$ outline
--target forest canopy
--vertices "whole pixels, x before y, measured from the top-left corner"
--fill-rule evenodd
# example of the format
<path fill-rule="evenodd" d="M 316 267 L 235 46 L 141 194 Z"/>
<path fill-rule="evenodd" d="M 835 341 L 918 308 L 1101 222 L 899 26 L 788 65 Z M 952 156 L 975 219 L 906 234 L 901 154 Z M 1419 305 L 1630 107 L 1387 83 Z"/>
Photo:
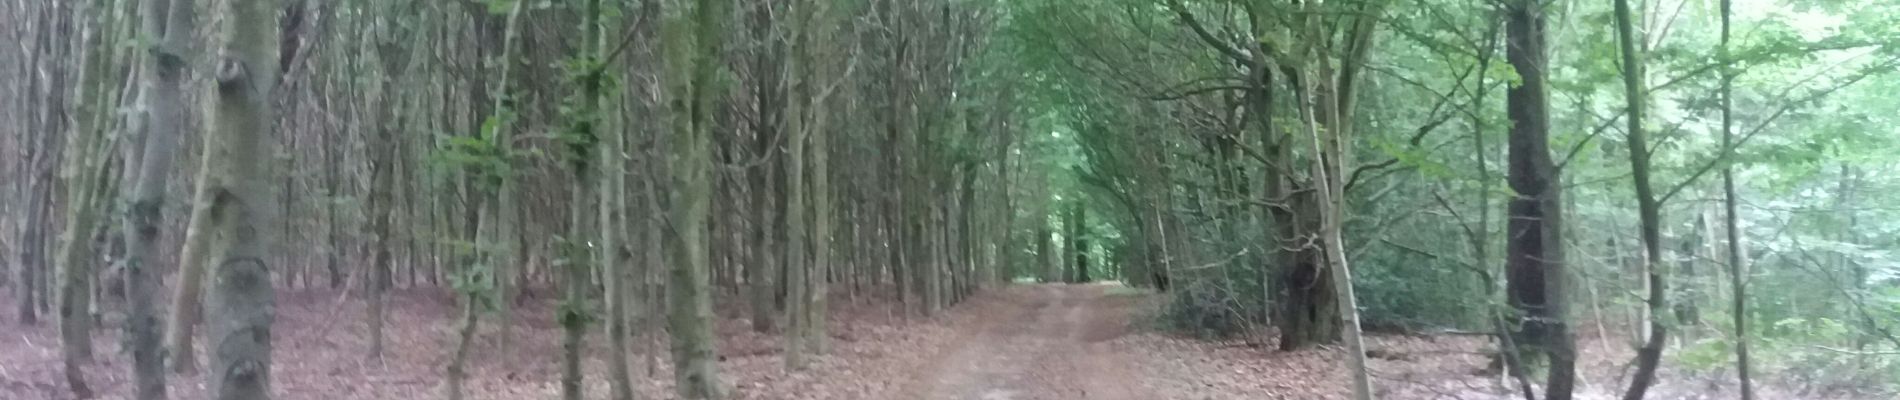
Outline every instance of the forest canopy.
<path fill-rule="evenodd" d="M 1900 146 L 1900 1 L 1871 0 L 87 0 L 0 2 L 0 113 L 0 286 L 9 315 L 0 357 L 23 359 L 24 379 L 0 372 L 0 398 L 323 398 L 314 387 L 369 388 L 359 398 L 539 396 L 633 398 L 992 398 L 956 386 L 1079 399 L 1065 384 L 1133 398 L 1689 398 L 1893 398 L 1900 386 L 1900 218 Z M 1306 361 L 1326 366 L 1324 383 L 1268 395 L 1254 383 L 1301 376 Z M 1070 355 L 1062 368 L 1004 359 L 1045 352 Z M 372 378 L 367 362 L 406 371 Z M 1266 373 L 1213 364 L 1214 359 L 1254 364 Z M 1035 385 L 999 378 L 1058 374 Z M 917 374 L 879 380 L 857 372 Z"/>

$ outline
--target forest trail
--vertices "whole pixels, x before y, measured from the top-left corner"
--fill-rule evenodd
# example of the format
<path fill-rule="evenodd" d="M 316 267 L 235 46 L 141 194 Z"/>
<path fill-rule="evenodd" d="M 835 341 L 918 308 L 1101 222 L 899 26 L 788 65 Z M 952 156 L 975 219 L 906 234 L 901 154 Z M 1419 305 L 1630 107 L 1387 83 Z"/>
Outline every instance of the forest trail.
<path fill-rule="evenodd" d="M 1006 288 L 997 299 L 1011 307 L 998 307 L 1003 311 L 961 329 L 966 338 L 929 367 L 920 370 L 904 398 L 939 400 L 965 400 L 1094 399 L 1108 400 L 1160 398 L 1140 384 L 1140 374 L 1130 369 L 1134 362 L 1127 354 L 1116 351 L 1107 341 L 1127 334 L 1134 299 L 1109 292 L 1110 285 L 1037 285 Z"/>

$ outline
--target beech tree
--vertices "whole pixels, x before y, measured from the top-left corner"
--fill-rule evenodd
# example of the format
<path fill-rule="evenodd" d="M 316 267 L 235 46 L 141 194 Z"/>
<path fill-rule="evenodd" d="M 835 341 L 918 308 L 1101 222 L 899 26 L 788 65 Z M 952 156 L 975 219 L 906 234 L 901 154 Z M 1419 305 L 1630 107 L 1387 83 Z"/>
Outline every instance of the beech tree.
<path fill-rule="evenodd" d="M 1802 385 L 1887 396 L 1895 350 L 1895 203 L 1879 195 L 1895 184 L 1900 8 L 1880 0 L 1752 2 L 1699 2 L 1067 0 L 491 0 L 451 2 L 94 0 L 1 2 L 0 104 L 0 231 L 0 285 L 7 293 L 4 354 L 58 354 L 24 363 L 25 385 L 0 385 L 0 396 L 257 399 L 309 393 L 372 397 L 418 383 L 451 400 L 506 386 L 511 396 L 639 398 L 661 392 L 688 399 L 785 397 L 784 388 L 864 389 L 862 396 L 928 397 L 938 380 L 835 386 L 870 365 L 915 375 L 868 348 L 899 341 L 925 360 L 961 360 L 1000 351 L 1122 352 L 1119 335 L 1183 335 L 1287 352 L 1343 351 L 1324 395 L 1416 397 L 1426 388 L 1460 387 L 1459 397 L 1646 398 L 1693 391 L 1713 396 L 1788 397 Z M 1223 347 L 1178 346 L 1134 354 L 1123 364 L 1196 367 L 1150 356 L 1192 350 L 1245 358 Z M 1619 354 L 1620 338 L 1637 338 L 1628 374 L 1578 362 Z M 1417 351 L 1406 338 L 1470 334 L 1480 340 L 1434 341 L 1453 357 Z M 1399 378 L 1373 372 L 1411 364 L 1464 373 Z M 1130 368 L 1137 388 L 1171 388 L 1170 375 Z M 1005 367 L 1026 369 L 1069 360 L 1034 352 Z M 1078 363 L 1042 371 L 1069 379 L 1097 368 Z M 1122 329 L 1127 315 L 1152 317 L 1154 329 Z M 1006 342 L 931 340 L 936 333 Z M 978 387 L 1022 385 L 978 375 Z"/>

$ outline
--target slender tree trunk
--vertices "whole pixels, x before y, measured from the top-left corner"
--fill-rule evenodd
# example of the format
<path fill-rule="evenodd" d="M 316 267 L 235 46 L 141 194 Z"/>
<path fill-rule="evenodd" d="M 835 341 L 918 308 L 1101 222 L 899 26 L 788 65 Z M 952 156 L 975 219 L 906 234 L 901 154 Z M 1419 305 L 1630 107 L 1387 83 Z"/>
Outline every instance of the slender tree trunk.
<path fill-rule="evenodd" d="M 834 194 L 831 184 L 828 133 L 834 128 L 826 123 L 831 111 L 826 105 L 825 93 L 815 93 L 826 89 L 817 86 L 830 84 L 828 75 L 831 70 L 817 59 L 830 56 L 809 49 L 802 63 L 810 78 L 806 85 L 808 104 L 805 109 L 808 121 L 803 128 L 810 132 L 806 145 L 810 155 L 811 169 L 809 173 L 811 181 L 809 205 L 813 208 L 811 231 L 809 238 L 813 250 L 811 262 L 806 266 L 809 286 L 806 299 L 803 338 L 804 350 L 816 354 L 823 354 L 828 346 L 826 320 L 830 281 L 835 263 L 834 256 Z M 805 36 L 826 35 L 807 40 L 807 46 L 821 46 L 830 41 L 827 33 L 834 22 L 811 23 L 801 28 Z M 808 3 L 805 7 L 824 7 L 827 14 L 830 6 Z"/>
<path fill-rule="evenodd" d="M 504 215 L 514 213 L 513 204 L 503 204 L 508 200 L 515 177 L 504 170 L 496 183 L 464 181 L 474 193 L 467 194 L 477 200 L 466 205 L 475 210 L 475 221 L 469 229 L 474 229 L 474 242 L 486 246 L 499 246 L 501 251 L 492 251 L 465 258 L 470 261 L 462 266 L 470 278 L 484 273 L 492 275 L 500 263 L 512 262 L 511 246 L 503 243 L 513 243 L 512 226 L 502 228 L 500 221 Z M 493 142 L 502 152 L 500 162 L 508 163 L 511 139 L 510 118 L 504 99 L 508 96 L 519 18 L 524 8 L 523 2 L 514 2 L 505 17 L 502 36 L 502 48 L 499 60 L 500 69 L 490 96 L 492 108 L 485 124 L 492 121 Z M 483 296 L 479 288 L 470 288 L 471 292 L 463 293 L 461 314 L 450 359 L 445 369 L 445 383 L 446 397 L 450 400 L 461 400 L 464 396 L 463 387 L 467 377 L 466 365 L 474 339 L 478 332 Z M 486 185 L 495 185 L 486 190 L 476 188 Z M 434 280 L 437 273 L 431 272 L 429 277 Z"/>
<path fill-rule="evenodd" d="M 763 46 L 752 55 L 754 101 L 759 114 L 752 128 L 754 139 L 755 157 L 768 158 L 779 156 L 784 118 L 784 92 L 782 83 L 785 73 L 777 33 L 774 5 L 782 2 L 761 1 L 752 3 L 750 30 L 754 41 Z M 755 331 L 765 333 L 774 331 L 778 316 L 775 304 L 777 292 L 776 278 L 779 273 L 774 267 L 774 262 L 782 257 L 769 242 L 776 237 L 775 230 L 779 228 L 774 211 L 784 211 L 775 207 L 776 183 L 772 178 L 782 171 L 769 162 L 747 170 L 751 179 L 754 211 L 751 262 L 746 268 L 751 310 L 751 324 Z"/>
<path fill-rule="evenodd" d="M 786 299 L 787 331 L 784 336 L 785 341 L 784 360 L 788 370 L 803 370 L 806 365 L 805 333 L 808 329 L 810 281 L 823 278 L 813 273 L 810 256 L 814 243 L 810 236 L 809 195 L 810 173 L 806 172 L 808 148 L 815 147 L 804 123 L 804 98 L 788 104 L 785 135 L 788 134 L 786 164 L 785 227 L 787 234 L 785 245 Z M 792 80 L 803 78 L 794 72 Z M 795 64 L 792 71 L 800 70 Z"/>
<path fill-rule="evenodd" d="M 578 90 L 576 107 L 563 117 L 568 119 L 563 139 L 574 152 L 568 155 L 574 179 L 573 205 L 569 210 L 574 216 L 568 245 L 570 252 L 562 287 L 566 295 L 558 318 L 563 328 L 563 362 L 562 397 L 568 400 L 584 399 L 582 354 L 588 325 L 594 317 L 587 297 L 593 286 L 588 276 L 594 260 L 588 253 L 601 252 L 598 260 L 613 261 L 616 251 L 611 232 L 618 226 L 612 222 L 611 205 L 612 185 L 599 185 L 617 177 L 600 171 L 617 168 L 618 143 L 603 146 L 599 140 L 600 104 L 607 70 L 601 45 L 602 0 L 587 0 L 581 10 L 583 43 L 580 59 L 583 70 L 572 79 Z M 596 218 L 600 243 L 590 243 L 586 216 L 590 200 L 599 200 Z M 600 274 L 609 284 L 609 305 L 618 291 L 613 264 L 602 264 Z M 610 378 L 616 395 L 631 393 L 624 374 Z M 616 349 L 614 373 L 626 370 L 623 349 Z M 619 319 L 616 308 L 608 308 L 610 321 Z"/>
<path fill-rule="evenodd" d="M 1046 220 L 1036 220 L 1036 227 L 1035 242 L 1037 259 L 1036 265 L 1037 277 L 1042 283 L 1052 283 L 1057 281 L 1051 261 L 1054 248 L 1053 232 L 1048 228 Z"/>
<path fill-rule="evenodd" d="M 21 231 L 18 268 L 17 315 L 21 325 L 35 325 L 39 321 L 37 302 L 46 290 L 42 276 L 46 268 L 45 241 L 47 234 L 46 220 L 50 201 L 53 174 L 50 167 L 43 172 L 35 173 L 27 193 L 25 225 Z M 35 150 L 37 159 L 49 150 Z M 51 135 L 47 133 L 39 133 L 43 137 Z M 35 146 L 39 149 L 45 149 L 47 146 Z"/>
<path fill-rule="evenodd" d="M 589 309 L 587 293 L 592 290 L 589 273 L 593 249 L 588 248 L 589 226 L 585 222 L 591 198 L 595 189 L 588 174 L 576 173 L 576 186 L 569 208 L 572 218 L 564 256 L 566 264 L 561 266 L 563 274 L 560 284 L 564 297 L 557 313 L 557 321 L 562 327 L 561 391 L 563 400 L 579 400 L 584 398 L 582 353 L 585 345 L 585 336 L 589 319 L 594 318 Z M 588 157 L 576 153 L 573 157 Z"/>
<path fill-rule="evenodd" d="M 1077 269 L 1085 260 L 1086 255 L 1080 249 L 1081 224 L 1080 219 L 1082 207 L 1079 199 L 1070 199 L 1063 218 L 1064 230 L 1063 258 L 1064 266 L 1061 270 L 1061 280 L 1065 283 L 1077 283 Z"/>
<path fill-rule="evenodd" d="M 466 365 L 472 342 L 479 325 L 479 309 L 478 302 L 471 298 L 464 298 L 461 305 L 461 313 L 456 331 L 456 341 L 449 361 L 445 369 L 446 380 L 445 384 L 446 398 L 450 400 L 460 400 L 464 398 L 463 391 L 464 382 L 467 378 Z"/>
<path fill-rule="evenodd" d="M 187 0 L 145 0 L 145 33 L 157 39 L 141 70 L 148 131 L 135 184 L 123 226 L 128 249 L 125 266 L 128 301 L 130 309 L 125 326 L 131 349 L 137 398 L 145 400 L 166 399 L 166 381 L 158 317 L 155 309 L 158 274 L 152 267 L 158 255 L 158 239 L 167 184 L 170 178 L 172 156 L 185 122 L 183 108 L 186 103 L 183 91 L 189 56 L 188 36 L 192 30 L 192 4 Z"/>
<path fill-rule="evenodd" d="M 626 260 L 629 238 L 623 236 L 630 230 L 625 222 L 628 208 L 626 200 L 626 133 L 630 128 L 617 124 L 597 130 L 601 141 L 597 146 L 596 165 L 599 175 L 597 206 L 599 241 L 597 248 L 604 295 L 606 330 L 609 346 L 608 362 L 610 400 L 633 400 L 635 396 L 628 356 L 630 331 L 629 323 L 627 278 L 629 270 Z M 614 61 L 604 59 L 606 49 L 602 47 L 601 0 L 590 0 L 588 4 L 592 21 L 588 29 L 593 46 L 583 50 L 590 51 L 599 68 L 593 80 L 585 82 L 583 93 L 599 102 L 607 86 L 606 78 Z M 594 119 L 602 124 L 625 120 L 620 118 L 606 118 L 606 110 L 619 110 L 619 101 L 613 101 L 611 107 L 596 107 Z"/>
<path fill-rule="evenodd" d="M 178 266 L 178 276 L 172 300 L 170 316 L 166 324 L 166 339 L 168 355 L 173 371 L 179 373 L 188 373 L 196 370 L 197 364 L 193 343 L 195 339 L 194 330 L 201 316 L 202 306 L 200 300 L 205 271 L 205 260 L 212 236 L 204 232 L 217 223 L 209 220 L 211 165 L 212 160 L 208 151 L 201 158 L 193 193 L 192 210 L 188 221 Z M 210 136 L 201 134 L 206 150 L 211 147 Z"/>
<path fill-rule="evenodd" d="M 65 228 L 59 239 L 59 253 L 56 263 L 58 312 L 64 375 L 75 397 L 88 398 L 93 395 L 85 380 L 82 365 L 91 361 L 94 351 L 91 341 L 94 319 L 91 315 L 94 279 L 98 273 L 92 265 L 100 259 L 93 248 L 100 210 L 105 209 L 109 196 L 106 192 L 113 178 L 107 161 L 110 145 L 96 115 L 104 111 L 109 65 L 113 38 L 105 33 L 113 23 L 110 16 L 93 19 L 82 26 L 80 39 L 76 43 L 79 50 L 79 113 L 67 136 L 66 157 L 63 174 L 66 181 L 67 211 Z M 65 92 L 63 79 L 55 79 L 51 91 Z M 108 16 L 111 3 L 101 3 L 105 10 L 86 10 Z M 64 102 L 56 101 L 48 107 L 57 107 Z M 79 14 L 72 19 L 85 19 Z"/>
<path fill-rule="evenodd" d="M 1318 110 L 1313 97 L 1315 86 L 1311 77 L 1302 77 L 1302 114 L 1307 134 L 1312 141 L 1312 149 L 1321 159 L 1312 163 L 1314 182 L 1321 186 L 1317 192 L 1318 207 L 1322 220 L 1319 230 L 1326 266 L 1337 288 L 1338 317 L 1344 333 L 1343 342 L 1349 369 L 1352 373 L 1353 397 L 1358 400 L 1373 400 L 1374 395 L 1370 381 L 1355 296 L 1343 243 L 1342 227 L 1344 183 L 1340 176 L 1340 158 L 1344 155 L 1341 147 L 1342 138 L 1335 136 L 1323 138 L 1316 114 Z M 1329 135 L 1339 135 L 1335 131 Z"/>
<path fill-rule="evenodd" d="M 1614 16 L 1621 53 L 1626 97 L 1626 116 L 1629 152 L 1641 226 L 1641 234 L 1645 252 L 1643 262 L 1648 280 L 1647 288 L 1648 336 L 1637 351 L 1635 372 L 1623 400 L 1641 400 L 1653 383 L 1666 341 L 1668 326 L 1663 321 L 1662 316 L 1668 303 L 1660 234 L 1660 206 L 1651 186 L 1650 177 L 1650 154 L 1646 129 L 1644 125 L 1647 106 L 1644 63 L 1641 52 L 1642 42 L 1636 34 L 1629 0 L 1615 0 Z"/>
<path fill-rule="evenodd" d="M 607 330 L 610 351 L 608 355 L 610 398 L 616 400 L 632 400 L 634 396 L 628 357 L 629 320 L 627 309 L 628 289 L 626 279 L 628 269 L 623 257 L 624 239 L 617 234 L 625 231 L 623 210 L 628 210 L 625 200 L 624 155 L 624 129 L 603 131 L 603 141 L 599 146 L 598 164 L 601 170 L 598 198 L 599 261 L 602 273 Z"/>
<path fill-rule="evenodd" d="M 383 360 L 385 344 L 386 293 L 390 285 L 392 250 L 391 226 L 395 194 L 394 182 L 397 178 L 394 169 L 396 154 L 393 133 L 377 127 L 381 142 L 375 150 L 371 167 L 370 220 L 370 233 L 373 237 L 374 254 L 367 281 L 366 295 L 368 325 L 370 333 L 369 359 L 379 361 Z"/>
<path fill-rule="evenodd" d="M 724 23 L 730 7 L 729 0 L 696 0 L 693 11 L 671 20 L 676 26 L 663 29 L 668 54 L 691 55 L 685 62 L 669 62 L 666 75 L 683 84 L 673 86 L 668 96 L 673 97 L 673 140 L 669 147 L 674 158 L 669 168 L 673 175 L 671 225 L 674 231 L 672 248 L 675 252 L 668 284 L 668 314 L 677 394 L 682 398 L 692 400 L 721 400 L 727 397 L 728 389 L 718 374 L 712 324 L 713 318 L 710 289 L 706 225 L 711 198 L 713 163 L 711 157 L 712 119 L 717 89 L 715 79 L 723 46 Z"/>
<path fill-rule="evenodd" d="M 1746 289 L 1747 281 L 1738 212 L 1738 198 L 1732 165 L 1725 164 L 1722 171 L 1724 219 L 1726 228 L 1726 257 L 1732 290 L 1731 307 L 1740 395 L 1741 400 L 1753 400 L 1754 396 L 1750 374 L 1749 337 L 1747 326 Z M 1734 157 L 1734 139 L 1732 111 L 1733 103 L 1732 85 L 1736 74 L 1730 50 L 1732 0 L 1720 0 L 1721 26 L 1719 56 L 1722 63 L 1720 92 L 1723 148 L 1729 149 L 1727 157 Z"/>

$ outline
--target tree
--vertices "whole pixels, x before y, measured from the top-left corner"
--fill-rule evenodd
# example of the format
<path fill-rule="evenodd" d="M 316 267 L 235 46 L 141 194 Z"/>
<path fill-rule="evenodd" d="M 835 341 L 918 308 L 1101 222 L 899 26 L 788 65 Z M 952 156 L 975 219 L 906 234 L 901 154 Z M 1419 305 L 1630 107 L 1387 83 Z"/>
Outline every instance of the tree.
<path fill-rule="evenodd" d="M 87 385 L 81 365 L 92 361 L 94 350 L 92 345 L 94 276 L 98 273 L 92 265 L 100 259 L 94 252 L 95 237 L 102 228 L 99 215 L 113 196 L 113 169 L 107 158 L 112 145 L 107 138 L 106 115 L 113 98 L 109 92 L 115 84 L 108 76 L 113 66 L 115 42 L 118 21 L 105 9 L 81 9 L 85 12 L 74 18 L 93 16 L 77 46 L 85 54 L 79 58 L 78 96 L 79 110 L 69 133 L 64 153 L 68 154 L 62 174 L 66 182 L 66 228 L 60 234 L 56 268 L 58 318 L 65 379 L 75 397 L 86 398 L 93 394 Z"/>
<path fill-rule="evenodd" d="M 188 37 L 193 31 L 193 3 L 189 0 L 145 0 L 144 32 L 157 40 L 146 59 L 141 78 L 147 130 L 134 189 L 130 195 L 123 226 L 128 253 L 124 261 L 127 278 L 127 296 L 130 309 L 125 326 L 132 353 L 137 399 L 162 399 L 167 396 L 160 327 L 155 307 L 159 276 L 152 262 L 158 258 L 158 240 L 166 189 L 171 170 L 171 160 L 184 124 L 184 88 L 190 59 Z M 127 168 L 133 168 L 132 160 L 126 160 Z"/>
<path fill-rule="evenodd" d="M 512 229 L 504 215 L 511 211 L 511 182 L 515 181 L 512 159 L 510 122 L 513 118 L 513 112 L 505 101 L 511 90 L 508 85 L 512 70 L 519 19 L 525 7 L 522 1 L 513 1 L 506 11 L 499 62 L 499 77 L 493 84 L 491 113 L 484 122 L 480 132 L 462 148 L 452 150 L 467 156 L 465 164 L 459 165 L 468 176 L 473 176 L 470 195 L 478 201 L 474 242 L 479 246 L 492 246 L 503 251 L 477 249 L 475 254 L 466 256 L 458 290 L 462 292 L 461 313 L 451 357 L 445 368 L 447 397 L 451 400 L 460 400 L 466 374 L 466 364 L 474 337 L 478 333 L 480 316 L 494 272 L 500 264 L 514 261 L 512 255 L 506 252 L 512 247 L 500 243 L 512 241 Z M 570 208 L 578 227 L 580 206 Z M 572 263 L 576 259 L 563 248 L 563 255 Z M 565 322 L 567 308 L 563 307 L 561 316 Z M 574 196 L 574 201 L 578 204 L 584 196 Z"/>
<path fill-rule="evenodd" d="M 165 325 L 165 348 L 174 372 L 183 373 L 197 370 L 197 357 L 193 346 L 195 328 L 201 318 L 203 306 L 200 300 L 206 267 L 206 260 L 213 237 L 206 232 L 218 223 L 207 220 L 210 216 L 210 187 L 213 159 L 208 151 L 201 157 L 194 185 L 191 212 L 189 217 L 178 264 L 177 281 L 173 295 L 170 312 Z M 210 148 L 215 142 L 210 134 L 201 134 L 203 147 Z M 372 308 L 379 310 L 378 303 L 372 303 Z"/>
<path fill-rule="evenodd" d="M 209 210 L 213 225 L 215 261 L 206 303 L 208 347 L 218 349 L 210 354 L 209 397 L 218 400 L 261 400 L 270 398 L 272 359 L 271 327 L 275 319 L 275 294 L 271 282 L 264 228 L 276 220 L 269 207 L 264 158 L 269 153 L 266 138 L 272 136 L 274 112 L 272 94 L 278 80 L 278 11 L 273 0 L 229 0 L 213 14 L 224 15 L 214 32 L 222 58 L 215 63 L 216 98 L 209 129 L 215 143 L 208 151 L 214 159 Z"/>
<path fill-rule="evenodd" d="M 1374 398 L 1368 370 L 1356 298 L 1343 241 L 1343 217 L 1345 180 L 1342 176 L 1345 139 L 1335 130 L 1339 121 L 1334 119 L 1334 129 L 1322 129 L 1320 113 L 1328 113 L 1327 119 L 1338 118 L 1339 109 L 1321 108 L 1316 100 L 1316 93 L 1325 91 L 1316 80 L 1333 67 L 1320 56 L 1318 45 L 1309 45 L 1301 56 L 1309 61 L 1302 68 L 1306 73 L 1298 76 L 1299 109 L 1305 132 L 1310 140 L 1313 153 L 1318 159 L 1311 163 L 1312 175 L 1317 191 L 1315 208 L 1321 215 L 1321 225 L 1318 229 L 1320 244 L 1323 248 L 1324 269 L 1331 274 L 1338 303 L 1338 318 L 1344 329 L 1342 339 L 1349 367 L 1353 374 L 1353 395 L 1356 400 L 1370 400 Z M 1311 37 L 1320 32 L 1317 18 L 1310 17 L 1307 34 Z M 1348 91 L 1343 94 L 1336 92 L 1331 95 L 1351 96 Z"/>
<path fill-rule="evenodd" d="M 599 180 L 595 185 L 596 190 L 598 243 L 596 255 L 603 287 L 603 302 L 610 352 L 608 359 L 610 398 L 617 400 L 634 400 L 634 391 L 628 359 L 630 331 L 628 269 L 622 248 L 627 248 L 625 234 L 631 231 L 625 223 L 628 206 L 626 199 L 626 128 L 606 125 L 611 121 L 601 105 L 606 90 L 612 84 L 609 66 L 614 65 L 613 58 L 629 44 L 622 44 L 613 50 L 608 49 L 604 40 L 605 13 L 599 0 L 590 0 L 588 4 L 586 26 L 585 64 L 588 72 L 578 76 L 575 83 L 581 86 L 581 96 L 589 96 L 595 103 L 583 118 L 592 118 L 591 125 L 598 140 L 594 154 L 593 168 Z"/>
<path fill-rule="evenodd" d="M 1723 201 L 1723 215 L 1726 235 L 1725 248 L 1732 291 L 1731 308 L 1740 399 L 1753 400 L 1754 396 L 1750 375 L 1749 340 L 1746 301 L 1746 283 L 1738 213 L 1738 203 L 1733 164 L 1725 164 L 1722 171 Z M 1722 146 L 1727 150 L 1724 156 L 1732 159 L 1735 155 L 1733 123 L 1733 85 L 1736 74 L 1730 49 L 1732 0 L 1721 0 L 1720 5 L 1720 37 L 1718 61 L 1722 63 L 1720 81 Z"/>
<path fill-rule="evenodd" d="M 668 282 L 667 314 L 669 330 L 673 335 L 672 350 L 677 394 L 682 398 L 719 400 L 727 397 L 728 389 L 718 375 L 711 326 L 711 308 L 706 224 L 712 184 L 710 148 L 716 72 L 720 70 L 718 60 L 723 44 L 722 25 L 730 4 L 728 0 L 696 0 L 690 13 L 668 19 L 663 29 L 665 53 L 681 60 L 668 62 L 665 74 L 671 84 L 667 94 L 671 100 L 671 138 L 672 208 L 669 214 L 673 260 Z"/>
<path fill-rule="evenodd" d="M 615 321 L 622 318 L 613 298 L 620 294 L 615 260 L 618 252 L 612 232 L 618 229 L 611 209 L 619 175 L 605 171 L 618 169 L 618 141 L 601 144 L 599 125 L 602 120 L 602 96 L 607 84 L 607 54 L 602 44 L 602 0 L 587 0 L 582 10 L 582 45 L 569 67 L 571 84 L 578 90 L 568 102 L 561 140 L 568 150 L 566 160 L 576 186 L 569 212 L 573 217 L 566 243 L 565 273 L 561 285 L 565 293 L 557 319 L 563 327 L 562 396 L 568 400 L 581 400 L 584 396 L 582 355 L 587 327 L 596 318 L 591 310 L 589 298 L 593 285 L 589 278 L 590 270 L 598 266 L 607 288 L 608 320 Z M 631 384 L 625 381 L 624 329 L 616 330 L 610 325 L 610 331 L 615 334 L 616 353 L 611 359 L 614 376 L 610 378 L 616 398 L 627 399 L 631 397 Z M 595 231 L 588 232 L 589 201 L 596 201 Z"/>
<path fill-rule="evenodd" d="M 1546 353 L 1550 364 L 1545 398 L 1553 400 L 1568 400 L 1572 395 L 1574 384 L 1575 345 L 1568 328 L 1567 301 L 1568 273 L 1564 264 L 1562 180 L 1550 157 L 1547 77 L 1550 66 L 1547 46 L 1546 2 L 1539 0 L 1522 0 L 1504 6 L 1508 40 L 1507 57 L 1521 80 L 1507 91 L 1508 111 L 1511 122 L 1509 145 L 1509 185 L 1515 195 L 1509 202 L 1507 241 L 1507 275 L 1510 303 L 1516 311 L 1514 344 L 1533 348 Z M 1519 352 L 1515 356 L 1521 364 L 1527 354 Z"/>
<path fill-rule="evenodd" d="M 1642 43 L 1636 35 L 1629 0 L 1616 0 L 1614 14 L 1621 57 L 1626 105 L 1625 115 L 1628 152 L 1637 201 L 1641 236 L 1645 252 L 1642 261 L 1647 282 L 1648 333 L 1637 353 L 1635 373 L 1623 398 L 1627 400 L 1641 400 L 1654 381 L 1655 372 L 1659 364 L 1669 326 L 1663 320 L 1667 302 L 1667 292 L 1662 255 L 1660 205 L 1650 184 L 1651 153 L 1648 147 L 1649 140 L 1644 123 L 1647 101 Z"/>

